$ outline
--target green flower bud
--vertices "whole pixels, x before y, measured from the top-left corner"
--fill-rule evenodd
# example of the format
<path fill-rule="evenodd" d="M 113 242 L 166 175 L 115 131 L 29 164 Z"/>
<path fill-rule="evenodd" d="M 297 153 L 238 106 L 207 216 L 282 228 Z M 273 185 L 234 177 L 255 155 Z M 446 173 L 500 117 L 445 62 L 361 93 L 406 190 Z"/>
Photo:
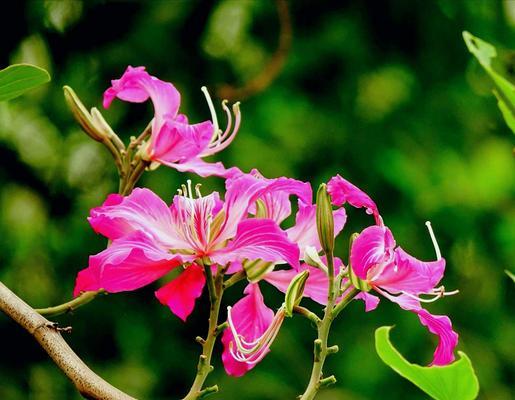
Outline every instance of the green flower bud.
<path fill-rule="evenodd" d="M 260 281 L 264 275 L 265 275 L 273 269 L 275 264 L 270 262 L 267 262 L 259 259 L 251 261 L 247 260 L 243 262 L 243 269 L 245 270 L 247 278 L 250 282 L 254 283 Z"/>
<path fill-rule="evenodd" d="M 306 281 L 309 276 L 309 270 L 304 270 L 295 276 L 291 281 L 286 292 L 285 297 L 285 315 L 288 317 L 292 317 L 294 307 L 298 305 L 302 298 Z"/>
<path fill-rule="evenodd" d="M 65 99 L 77 122 L 81 125 L 82 129 L 93 139 L 97 141 L 102 142 L 104 136 L 102 130 L 98 129 L 96 124 L 91 115 L 83 104 L 78 97 L 72 88 L 68 86 L 63 87 Z"/>
<path fill-rule="evenodd" d="M 327 191 L 326 183 L 320 185 L 317 194 L 316 202 L 317 206 L 316 213 L 316 217 L 317 229 L 321 246 L 325 253 L 326 254 L 332 254 L 334 250 L 334 245 L 335 241 L 334 236 L 334 222 L 333 211 L 331 203 L 331 199 Z"/>

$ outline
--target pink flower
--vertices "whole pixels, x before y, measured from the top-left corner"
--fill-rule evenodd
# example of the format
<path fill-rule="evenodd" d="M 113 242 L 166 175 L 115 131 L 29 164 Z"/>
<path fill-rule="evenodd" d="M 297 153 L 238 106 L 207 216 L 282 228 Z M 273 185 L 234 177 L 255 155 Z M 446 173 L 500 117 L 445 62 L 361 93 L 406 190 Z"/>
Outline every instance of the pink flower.
<path fill-rule="evenodd" d="M 445 270 L 445 261 L 441 256 L 431 228 L 430 232 L 437 254 L 437 260 L 429 262 L 421 261 L 405 252 L 401 247 L 397 247 L 391 231 L 384 225 L 376 205 L 368 195 L 341 177 L 337 176 L 332 178 L 328 184 L 328 189 L 334 204 L 341 205 L 347 202 L 356 208 L 365 207 L 368 214 L 373 214 L 377 225 L 369 227 L 363 230 L 353 243 L 350 255 L 351 268 L 356 276 L 367 283 L 373 289 L 406 310 L 412 311 L 417 314 L 422 324 L 427 327 L 430 332 L 438 336 L 439 342 L 434 354 L 432 365 L 445 365 L 451 363 L 454 359 L 454 350 L 458 341 L 458 334 L 452 330 L 452 324 L 448 316 L 432 315 L 421 307 L 421 302 L 431 302 L 440 298 L 457 292 L 445 292 L 443 287 L 436 287 L 442 278 Z M 380 300 L 376 296 L 375 300 L 368 299 L 367 311 L 375 309 Z M 422 295 L 427 295 L 432 298 L 426 299 Z"/>
<path fill-rule="evenodd" d="M 233 262 L 240 263 L 247 259 L 251 260 L 260 259 L 268 262 L 298 265 L 299 250 L 273 220 L 250 218 L 249 209 L 255 200 L 269 191 L 295 187 L 302 183 L 286 178 L 279 178 L 273 181 L 257 180 L 245 174 L 228 182 L 225 201 L 220 200 L 218 193 L 202 196 L 196 186 L 197 198 L 194 199 L 190 182 L 179 195 L 175 196 L 172 204 L 169 208 L 160 198 L 148 189 L 136 189 L 128 196 L 111 195 L 102 206 L 92 210 L 89 221 L 95 231 L 114 241 L 106 250 L 90 258 L 89 266 L 78 274 L 74 295 L 84 291 L 104 289 L 110 293 L 137 289 L 161 277 L 181 264 L 186 268 L 179 276 L 156 292 L 157 298 L 183 320 L 191 313 L 196 298 L 200 296 L 205 280 L 198 262 L 225 265 Z"/>
<path fill-rule="evenodd" d="M 181 171 L 193 172 L 201 176 L 217 175 L 227 177 L 231 176 L 238 172 L 238 168 L 225 169 L 222 163 L 206 163 L 202 158 L 216 153 L 226 148 L 234 139 L 239 128 L 241 118 L 237 103 L 233 108 L 235 115 L 234 129 L 232 129 L 232 116 L 224 101 L 223 107 L 228 119 L 228 127 L 223 133 L 219 130 L 216 116 L 210 98 L 207 97 L 213 117 L 214 124 L 210 120 L 195 124 L 189 124 L 186 116 L 178 113 L 180 102 L 180 95 L 176 88 L 170 83 L 162 81 L 150 75 L 145 71 L 145 67 L 133 67 L 129 66 L 121 78 L 112 81 L 112 86 L 105 91 L 103 104 L 106 109 L 116 97 L 124 101 L 136 103 L 145 102 L 150 98 L 153 103 L 155 111 L 152 127 L 152 133 L 149 142 L 143 146 L 143 158 L 166 165 Z"/>

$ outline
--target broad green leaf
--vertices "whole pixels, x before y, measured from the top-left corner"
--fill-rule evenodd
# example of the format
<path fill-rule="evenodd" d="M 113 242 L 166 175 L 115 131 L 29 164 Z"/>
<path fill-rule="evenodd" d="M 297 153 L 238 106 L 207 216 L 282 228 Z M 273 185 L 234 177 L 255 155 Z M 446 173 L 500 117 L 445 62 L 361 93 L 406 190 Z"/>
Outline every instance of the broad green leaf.
<path fill-rule="evenodd" d="M 15 64 L 17 65 L 12 65 L 0 71 L 0 101 L 6 101 L 17 97 L 29 90 L 50 81 L 50 77 L 47 71 L 41 68 L 27 64 Z"/>
<path fill-rule="evenodd" d="M 408 362 L 397 350 L 391 343 L 389 339 L 389 333 L 392 327 L 385 326 L 377 329 L 375 333 L 375 344 L 376 350 L 381 360 L 400 375 L 414 384 L 434 399 L 439 400 L 473 400 L 478 396 L 479 384 L 470 360 L 464 352 L 458 352 L 460 359 L 449 365 L 445 366 L 440 366 L 424 367 Z"/>
<path fill-rule="evenodd" d="M 494 91 L 495 94 L 498 100 L 498 105 L 507 124 L 511 130 L 515 133 L 515 86 L 500 74 L 493 69 L 492 64 L 492 60 L 497 57 L 497 52 L 494 46 L 474 36 L 468 32 L 464 31 L 463 36 L 468 49 L 477 59 L 481 65 L 493 80 L 498 90 Z"/>

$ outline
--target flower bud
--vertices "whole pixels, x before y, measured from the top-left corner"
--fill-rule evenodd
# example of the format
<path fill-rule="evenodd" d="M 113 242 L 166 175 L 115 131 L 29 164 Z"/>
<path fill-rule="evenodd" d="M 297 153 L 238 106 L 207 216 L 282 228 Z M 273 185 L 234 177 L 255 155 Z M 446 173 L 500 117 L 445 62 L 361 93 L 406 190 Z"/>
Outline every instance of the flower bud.
<path fill-rule="evenodd" d="M 305 250 L 304 251 L 304 261 L 309 265 L 318 268 L 327 273 L 327 267 L 323 262 L 320 257 L 315 247 L 311 246 L 306 246 Z"/>
<path fill-rule="evenodd" d="M 325 253 L 326 254 L 333 254 L 334 246 L 335 241 L 334 236 L 334 219 L 330 196 L 327 191 L 327 187 L 325 183 L 322 183 L 318 189 L 316 201 L 317 206 L 316 211 L 316 217 L 317 229 L 321 246 Z"/>
<path fill-rule="evenodd" d="M 102 142 L 104 136 L 101 130 L 99 130 L 94 121 L 92 117 L 71 87 L 65 85 L 63 88 L 66 101 L 75 118 L 81 126 L 84 131 L 93 139 L 97 141 Z"/>
<path fill-rule="evenodd" d="M 245 271 L 248 281 L 253 282 L 251 283 L 259 282 L 262 278 L 265 275 L 273 269 L 275 264 L 270 262 L 264 261 L 259 259 L 251 261 L 247 260 L 243 262 L 243 268 Z"/>
<path fill-rule="evenodd" d="M 287 289 L 285 296 L 285 315 L 290 318 L 293 314 L 293 308 L 299 304 L 302 298 L 306 281 L 309 276 L 309 270 L 304 270 L 295 276 L 291 281 Z"/>

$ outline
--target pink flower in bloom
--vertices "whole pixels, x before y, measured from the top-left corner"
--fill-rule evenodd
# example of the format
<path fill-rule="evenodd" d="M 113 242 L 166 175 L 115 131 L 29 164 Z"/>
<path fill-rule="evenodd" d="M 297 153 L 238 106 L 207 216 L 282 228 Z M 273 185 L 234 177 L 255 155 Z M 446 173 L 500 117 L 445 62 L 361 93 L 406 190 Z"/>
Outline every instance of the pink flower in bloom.
<path fill-rule="evenodd" d="M 175 196 L 172 204 L 169 208 L 158 196 L 148 189 L 135 189 L 129 196 L 111 195 L 102 206 L 92 210 L 89 221 L 95 231 L 112 240 L 112 244 L 104 251 L 91 257 L 88 268 L 79 272 L 75 289 L 75 296 L 84 291 L 103 289 L 109 292 L 119 292 L 137 289 L 158 279 L 181 264 L 186 267 L 179 276 L 156 292 L 157 298 L 183 320 L 191 313 L 196 299 L 200 296 L 205 280 L 199 261 L 222 265 L 234 262 L 240 263 L 247 259 L 252 260 L 259 259 L 275 263 L 289 263 L 297 267 L 299 258 L 299 249 L 272 219 L 249 218 L 249 206 L 268 191 L 290 189 L 304 185 L 300 182 L 286 178 L 271 180 L 257 180 L 245 174 L 228 182 L 225 201 L 220 200 L 217 192 L 202 197 L 197 187 L 197 198 L 193 197 L 191 184 L 184 188 L 181 194 Z"/>
<path fill-rule="evenodd" d="M 362 191 L 339 176 L 332 178 L 328 185 L 328 191 L 331 195 L 334 203 L 338 205 L 348 202 L 355 207 L 365 207 L 369 213 L 374 215 L 377 225 L 369 227 L 363 230 L 353 243 L 350 255 L 350 264 L 356 276 L 370 285 L 374 290 L 403 308 L 417 314 L 422 324 L 427 327 L 429 331 L 439 337 L 439 342 L 434 354 L 432 365 L 445 365 L 451 363 L 454 359 L 454 350 L 458 341 L 458 334 L 452 330 L 451 320 L 446 316 L 433 315 L 421 307 L 421 302 L 431 302 L 446 295 L 454 294 L 457 292 L 445 292 L 443 287 L 435 288 L 443 276 L 445 268 L 445 261 L 441 256 L 431 229 L 430 231 L 437 254 L 437 260 L 430 262 L 421 261 L 405 252 L 402 248 L 397 247 L 391 231 L 384 225 L 374 202 Z M 375 304 L 370 303 L 369 310 L 374 309 L 380 299 L 376 297 Z M 430 299 L 424 298 L 420 295 L 430 295 Z"/>
<path fill-rule="evenodd" d="M 233 108 L 235 114 L 234 129 L 232 129 L 232 116 L 224 101 L 223 107 L 228 119 L 228 127 L 223 133 L 219 130 L 216 115 L 210 99 L 207 95 L 214 122 L 206 121 L 195 124 L 189 124 L 186 116 L 178 113 L 181 97 L 176 88 L 170 83 L 162 81 L 150 75 L 145 71 L 145 67 L 133 67 L 129 66 L 121 78 L 112 81 L 112 86 L 105 91 L 103 104 L 106 109 L 116 97 L 124 101 L 136 103 L 145 102 L 150 98 L 153 103 L 155 112 L 152 124 L 152 133 L 149 141 L 144 147 L 143 158 L 166 165 L 181 171 L 193 172 L 201 176 L 215 175 L 229 177 L 240 171 L 236 168 L 225 169 L 222 163 L 206 163 L 202 158 L 216 153 L 226 148 L 233 140 L 239 128 L 241 118 L 237 103 Z"/>

